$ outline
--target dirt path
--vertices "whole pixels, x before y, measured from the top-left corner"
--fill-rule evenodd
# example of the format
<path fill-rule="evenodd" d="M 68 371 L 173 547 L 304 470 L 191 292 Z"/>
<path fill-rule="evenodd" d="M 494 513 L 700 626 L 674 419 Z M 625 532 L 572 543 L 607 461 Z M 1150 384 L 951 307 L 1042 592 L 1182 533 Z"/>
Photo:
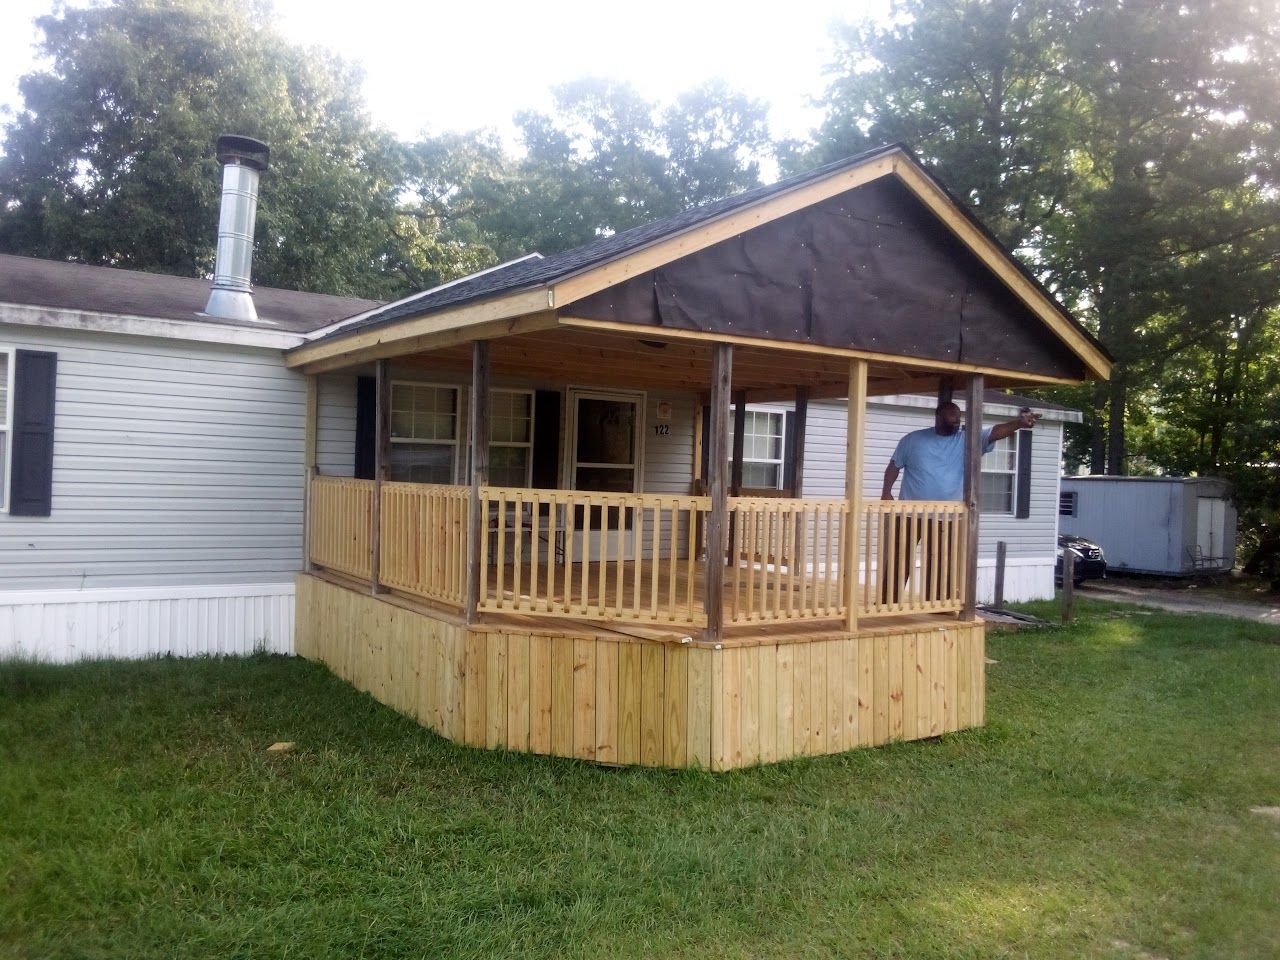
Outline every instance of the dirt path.
<path fill-rule="evenodd" d="M 1280 604 L 1273 604 L 1226 600 L 1208 596 L 1196 596 L 1192 591 L 1137 587 L 1127 584 L 1092 581 L 1077 588 L 1080 596 L 1145 605 L 1175 612 L 1217 614 L 1271 624 L 1280 625 Z"/>

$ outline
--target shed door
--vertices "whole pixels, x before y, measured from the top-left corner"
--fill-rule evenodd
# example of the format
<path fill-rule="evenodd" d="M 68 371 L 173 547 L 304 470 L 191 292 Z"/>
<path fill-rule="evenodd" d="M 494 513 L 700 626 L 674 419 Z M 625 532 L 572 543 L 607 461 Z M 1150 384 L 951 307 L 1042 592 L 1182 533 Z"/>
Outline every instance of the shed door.
<path fill-rule="evenodd" d="M 1226 548 L 1226 501 L 1218 498 L 1200 497 L 1197 506 L 1197 544 L 1203 557 L 1208 558 L 1220 558 L 1225 556 Z"/>

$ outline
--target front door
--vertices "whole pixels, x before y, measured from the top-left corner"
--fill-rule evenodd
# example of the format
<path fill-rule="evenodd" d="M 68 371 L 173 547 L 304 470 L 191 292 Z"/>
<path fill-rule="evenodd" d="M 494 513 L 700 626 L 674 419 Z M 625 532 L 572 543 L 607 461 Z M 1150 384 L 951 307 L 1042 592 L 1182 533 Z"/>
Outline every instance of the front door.
<path fill-rule="evenodd" d="M 571 416 L 568 473 L 572 489 L 616 493 L 636 493 L 640 488 L 643 394 L 571 389 L 569 407 Z M 619 517 L 617 509 L 609 511 L 607 519 L 601 507 L 579 512 L 575 520 L 576 538 L 574 556 L 594 560 L 599 559 L 602 547 L 607 546 L 609 556 L 617 556 L 616 550 L 630 551 L 630 517 Z"/>

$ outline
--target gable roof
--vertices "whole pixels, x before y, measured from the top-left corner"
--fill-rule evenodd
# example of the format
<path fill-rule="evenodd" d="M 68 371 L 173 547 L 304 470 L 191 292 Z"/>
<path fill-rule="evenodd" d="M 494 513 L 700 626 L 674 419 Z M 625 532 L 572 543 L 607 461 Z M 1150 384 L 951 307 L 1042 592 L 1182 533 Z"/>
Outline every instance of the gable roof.
<path fill-rule="evenodd" d="M 260 287 L 255 287 L 253 294 L 259 322 L 225 319 L 204 314 L 212 281 L 19 256 L 0 254 L 0 303 L 117 316 L 150 318 L 302 335 L 341 319 L 381 306 L 379 301 Z"/>
<path fill-rule="evenodd" d="M 452 311 L 481 304 L 496 304 L 511 297 L 511 310 L 493 309 L 491 319 L 566 307 L 616 283 L 705 247 L 706 243 L 681 250 L 682 238 L 713 233 L 717 222 L 740 233 L 755 226 L 738 222 L 755 207 L 771 210 L 758 221 L 764 223 L 793 211 L 772 212 L 779 200 L 797 192 L 807 197 L 807 188 L 830 180 L 833 192 L 850 189 L 893 172 L 931 210 L 967 247 L 1077 355 L 1091 374 L 1105 376 L 1111 363 L 1105 348 L 1056 302 L 1040 282 L 996 241 L 992 234 L 929 173 L 905 146 L 891 144 L 764 187 L 751 190 L 536 261 L 517 262 L 378 308 L 333 330 L 317 330 L 308 346 L 296 350 L 290 364 L 299 365 L 318 353 L 312 347 L 396 327 L 403 322 L 438 315 L 445 326 Z M 818 201 L 797 202 L 796 210 Z M 546 300 L 529 294 L 546 291 Z M 616 276 L 610 276 L 610 266 L 617 265 Z"/>

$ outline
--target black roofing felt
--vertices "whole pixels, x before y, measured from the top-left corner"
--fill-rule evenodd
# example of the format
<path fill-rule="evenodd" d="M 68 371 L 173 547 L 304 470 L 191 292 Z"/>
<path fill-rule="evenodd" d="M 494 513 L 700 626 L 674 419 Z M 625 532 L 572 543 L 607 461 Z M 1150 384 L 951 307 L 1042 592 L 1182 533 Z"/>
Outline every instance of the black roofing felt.
<path fill-rule="evenodd" d="M 709 221 L 847 169 L 860 166 L 882 156 L 897 152 L 909 156 L 962 213 L 997 248 L 1094 347 L 1109 356 L 1100 342 L 1063 309 L 1053 296 L 936 177 L 929 173 L 906 145 L 895 144 L 877 148 L 778 182 L 741 193 L 538 260 L 522 261 L 396 302 L 338 330 L 318 338 L 315 343 L 360 332 L 449 307 L 547 285 L 584 270 L 618 258 Z"/>
<path fill-rule="evenodd" d="M 119 316 L 131 316 L 208 323 L 241 328 L 303 334 L 381 305 L 376 301 L 260 287 L 254 287 L 254 303 L 261 322 L 238 321 L 203 315 L 211 287 L 211 281 L 26 257 L 0 254 L 0 303 L 83 311 Z"/>

